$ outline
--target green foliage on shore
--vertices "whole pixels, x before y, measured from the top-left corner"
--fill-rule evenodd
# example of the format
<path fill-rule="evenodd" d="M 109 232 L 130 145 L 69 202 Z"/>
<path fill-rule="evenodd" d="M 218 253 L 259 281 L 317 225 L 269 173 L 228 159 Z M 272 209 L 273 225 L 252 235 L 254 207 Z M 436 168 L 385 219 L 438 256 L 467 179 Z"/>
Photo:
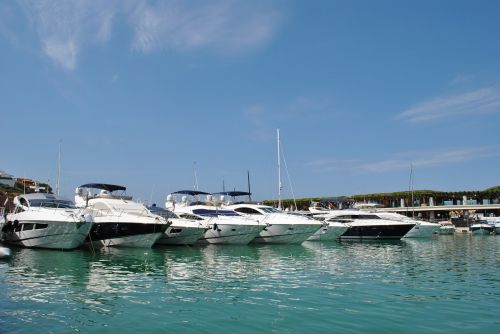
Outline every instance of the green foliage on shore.
<path fill-rule="evenodd" d="M 306 198 L 296 199 L 295 201 L 292 199 L 283 199 L 282 202 L 284 207 L 289 207 L 294 206 L 296 202 L 298 209 L 304 209 L 311 205 L 314 202 L 319 202 L 323 200 L 327 200 L 332 198 L 343 197 L 350 199 L 357 202 L 368 201 L 382 202 L 383 201 L 400 201 L 401 198 L 405 199 L 409 198 L 410 195 L 408 190 L 402 191 L 387 193 L 382 193 L 362 194 L 347 196 L 334 196 L 326 197 Z M 414 190 L 413 193 L 414 198 L 427 198 L 432 197 L 436 200 L 443 199 L 461 199 L 464 195 L 470 198 L 491 198 L 500 197 L 500 186 L 496 186 L 480 191 L 468 191 L 448 192 L 429 190 Z M 266 205 L 276 206 L 278 201 L 276 200 L 266 200 L 262 203 Z"/>

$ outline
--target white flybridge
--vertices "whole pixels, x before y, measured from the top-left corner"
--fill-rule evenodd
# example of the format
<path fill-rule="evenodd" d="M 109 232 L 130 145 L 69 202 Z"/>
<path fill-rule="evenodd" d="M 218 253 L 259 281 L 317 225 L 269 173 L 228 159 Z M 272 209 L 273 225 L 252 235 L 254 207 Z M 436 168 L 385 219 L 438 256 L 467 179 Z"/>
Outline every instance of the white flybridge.
<path fill-rule="evenodd" d="M 257 221 L 248 217 L 244 217 L 232 210 L 219 208 L 212 200 L 212 194 L 200 191 L 183 190 L 172 193 L 167 196 L 165 207 L 174 212 L 181 218 L 203 218 L 208 228 L 203 237 L 197 242 L 205 243 L 228 244 L 247 244 L 251 241 L 263 230 L 265 226 Z M 203 202 L 199 201 L 199 196 L 206 196 L 207 201 Z"/>
<path fill-rule="evenodd" d="M 122 186 L 106 184 L 85 184 L 75 189 L 75 202 L 78 207 L 88 207 L 91 211 L 94 218 L 94 225 L 89 234 L 87 241 L 88 245 L 94 247 L 138 247 L 147 248 L 152 247 L 157 240 L 162 237 L 168 225 L 167 221 L 162 217 L 152 214 L 144 205 L 132 201 L 132 197 L 124 194 L 126 188 Z"/>
<path fill-rule="evenodd" d="M 92 226 L 92 217 L 87 210 L 76 208 L 73 202 L 53 194 L 45 193 L 32 193 L 30 194 L 20 195 L 14 198 L 15 209 L 13 213 L 7 214 L 1 231 L 3 241 L 17 246 L 43 248 L 58 249 L 73 249 L 81 246 L 84 242 Z"/>
<path fill-rule="evenodd" d="M 223 208 L 236 211 L 240 214 L 250 217 L 259 221 L 265 227 L 252 242 L 255 243 L 281 243 L 286 244 L 301 243 L 312 237 L 323 225 L 315 220 L 306 216 L 291 214 L 278 210 L 270 206 L 252 203 L 235 203 L 231 200 L 224 202 L 224 196 L 228 196 L 233 199 L 240 196 L 251 196 L 249 192 L 235 191 L 218 193 L 221 197 L 221 201 L 224 205 Z"/>
<path fill-rule="evenodd" d="M 157 241 L 157 244 L 166 245 L 194 245 L 199 239 L 203 237 L 205 233 L 208 229 L 208 225 L 203 218 L 194 216 L 190 218 L 182 218 L 173 212 L 153 205 L 148 208 L 151 212 L 164 218 L 171 224 L 166 230 L 164 235 Z"/>

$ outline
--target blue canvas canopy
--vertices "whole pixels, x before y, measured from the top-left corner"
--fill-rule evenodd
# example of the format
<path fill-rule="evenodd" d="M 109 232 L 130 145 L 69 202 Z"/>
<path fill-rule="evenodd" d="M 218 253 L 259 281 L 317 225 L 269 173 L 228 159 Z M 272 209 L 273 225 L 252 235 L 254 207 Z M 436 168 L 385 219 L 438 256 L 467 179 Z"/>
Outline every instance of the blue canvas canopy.
<path fill-rule="evenodd" d="M 252 193 L 241 191 L 224 191 L 226 192 L 221 192 L 215 193 L 213 194 L 227 195 L 232 197 L 245 196 L 250 196 L 251 194 Z"/>
<path fill-rule="evenodd" d="M 85 184 L 80 186 L 79 188 L 90 188 L 106 190 L 110 192 L 116 191 L 119 190 L 125 191 L 126 189 L 126 187 L 122 186 L 109 184 L 95 183 L 88 183 L 90 184 Z"/>
<path fill-rule="evenodd" d="M 181 190 L 179 191 L 174 192 L 171 194 L 182 194 L 194 196 L 199 195 L 210 195 L 210 193 L 194 190 Z"/>

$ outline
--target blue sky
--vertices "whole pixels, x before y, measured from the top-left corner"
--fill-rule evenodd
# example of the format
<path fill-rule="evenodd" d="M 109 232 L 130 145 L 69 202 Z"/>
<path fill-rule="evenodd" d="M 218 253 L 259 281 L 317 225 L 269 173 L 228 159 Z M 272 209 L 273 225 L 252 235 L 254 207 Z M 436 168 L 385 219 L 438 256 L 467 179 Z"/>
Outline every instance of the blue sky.
<path fill-rule="evenodd" d="M 499 184 L 500 148 L 499 136 L 500 118 L 500 3 L 496 1 L 230 1 L 18 1 L 0 2 L 0 102 L 3 148 L 0 168 L 17 176 L 31 177 L 56 184 L 58 142 L 62 148 L 62 193 L 71 197 L 76 186 L 90 181 L 123 184 L 135 198 L 162 203 L 168 192 L 193 187 L 193 164 L 195 160 L 200 189 L 220 192 L 223 178 L 227 188 L 246 189 L 246 170 L 250 171 L 255 199 L 272 199 L 277 193 L 275 128 L 280 128 L 286 163 L 296 198 L 407 190 L 410 164 L 414 166 L 415 189 L 456 190 L 478 190 Z M 291 187 L 284 169 L 284 197 L 291 197 Z"/>

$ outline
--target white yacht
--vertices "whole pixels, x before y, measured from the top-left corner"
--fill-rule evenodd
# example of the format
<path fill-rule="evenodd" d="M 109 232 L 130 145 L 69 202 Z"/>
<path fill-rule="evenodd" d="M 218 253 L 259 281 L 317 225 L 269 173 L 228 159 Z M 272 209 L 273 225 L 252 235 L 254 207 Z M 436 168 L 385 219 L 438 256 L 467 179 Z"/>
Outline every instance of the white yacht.
<path fill-rule="evenodd" d="M 144 205 L 132 201 L 132 197 L 125 195 L 126 188 L 118 185 L 102 184 L 85 184 L 75 189 L 75 202 L 78 207 L 88 207 L 91 211 L 94 220 L 94 224 L 87 239 L 88 246 L 93 247 L 139 247 L 148 248 L 152 246 L 158 239 L 162 237 L 168 225 L 167 221 L 162 217 L 152 214 Z"/>
<path fill-rule="evenodd" d="M 15 210 L 11 213 L 6 215 L 5 222 L 1 230 L 2 238 L 4 242 L 19 246 L 36 248 L 67 249 L 73 249 L 82 245 L 87 237 L 92 226 L 92 216 L 85 210 L 76 208 L 73 202 L 64 198 L 48 193 L 32 193 L 30 194 L 20 195 L 14 198 Z"/>
<path fill-rule="evenodd" d="M 480 221 L 470 226 L 470 231 L 471 231 L 473 235 L 488 235 L 492 234 L 495 230 L 495 226 L 487 223 L 486 221 Z"/>
<path fill-rule="evenodd" d="M 153 205 L 148 208 L 152 213 L 164 217 L 171 225 L 166 229 L 165 233 L 155 244 L 168 245 L 194 245 L 199 239 L 203 237 L 205 233 L 208 229 L 208 225 L 203 218 L 196 216 L 186 217 L 182 218 L 171 211 Z"/>
<path fill-rule="evenodd" d="M 439 233 L 441 235 L 453 235 L 455 232 L 455 226 L 449 221 L 442 221 L 444 222 L 440 222 L 440 226 Z"/>
<path fill-rule="evenodd" d="M 196 217 L 205 219 L 208 228 L 203 237 L 197 242 L 204 243 L 229 244 L 247 244 L 259 235 L 259 234 L 266 226 L 251 218 L 245 217 L 232 210 L 220 208 L 217 204 L 212 201 L 212 194 L 200 191 L 183 190 L 172 193 L 167 196 L 165 207 L 174 212 L 182 218 L 191 218 Z M 200 196 L 206 196 L 206 201 L 199 201 Z"/>
<path fill-rule="evenodd" d="M 221 195 L 220 199 L 223 207 L 237 212 L 242 215 L 255 219 L 265 226 L 264 228 L 251 243 L 294 243 L 299 244 L 311 238 L 323 225 L 315 220 L 306 216 L 292 214 L 281 211 L 269 206 L 254 203 L 234 202 L 234 199 L 239 196 L 247 196 L 252 195 L 248 192 L 236 191 L 225 192 L 217 193 L 217 195 Z M 228 196 L 233 200 L 225 201 L 225 196 Z"/>
<path fill-rule="evenodd" d="M 413 219 L 409 217 L 397 213 L 387 212 L 382 212 L 378 211 L 374 213 L 381 218 L 390 220 L 412 222 L 416 225 L 403 237 L 408 238 L 427 238 L 431 237 L 439 232 L 441 225 L 436 223 Z"/>
<path fill-rule="evenodd" d="M 383 219 L 375 214 L 357 210 L 348 209 L 346 210 L 329 210 L 329 212 L 325 214 L 316 215 L 317 218 L 323 218 L 328 221 L 332 221 L 347 224 L 348 228 L 346 232 L 340 236 L 340 240 L 355 239 L 361 240 L 364 239 L 373 239 L 377 240 L 388 239 L 400 239 L 408 233 L 416 224 L 412 222 L 398 221 Z"/>

